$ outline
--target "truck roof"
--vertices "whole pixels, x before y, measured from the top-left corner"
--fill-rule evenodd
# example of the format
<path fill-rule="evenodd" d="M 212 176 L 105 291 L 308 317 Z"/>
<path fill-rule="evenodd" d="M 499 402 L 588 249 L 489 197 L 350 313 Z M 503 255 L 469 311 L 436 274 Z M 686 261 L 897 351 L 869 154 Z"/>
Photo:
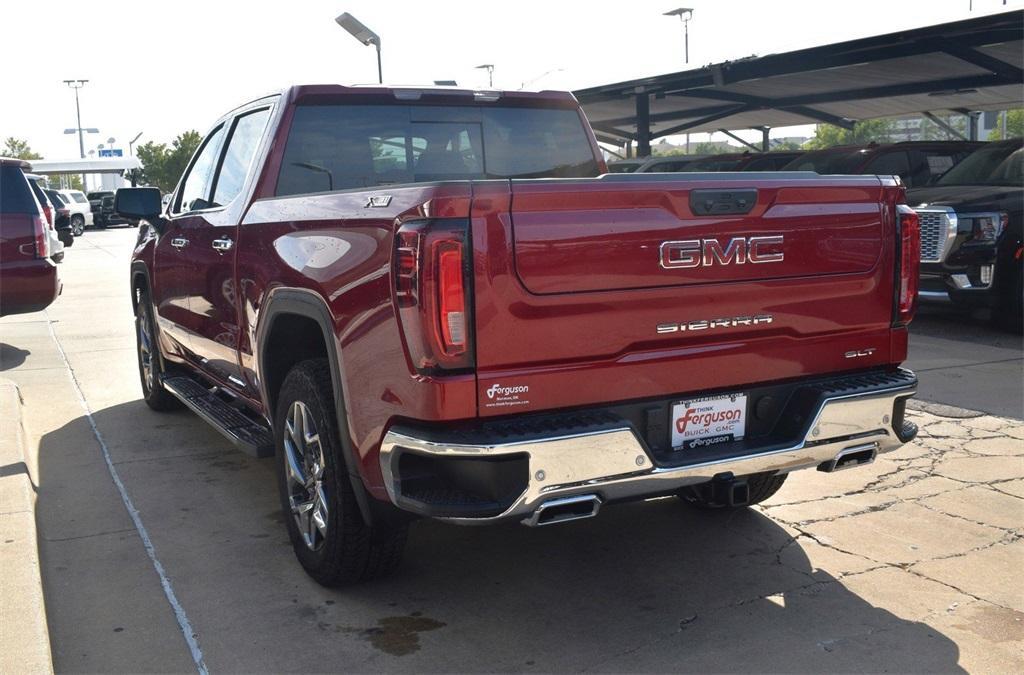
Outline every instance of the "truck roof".
<path fill-rule="evenodd" d="M 295 103 L 310 99 L 336 99 L 340 102 L 347 99 L 364 103 L 385 103 L 393 101 L 413 101 L 426 100 L 441 105 L 464 105 L 468 103 L 495 103 L 502 102 L 524 105 L 536 104 L 540 106 L 574 108 L 579 106 L 572 92 L 551 90 L 529 91 L 467 88 L 431 85 L 392 85 L 370 84 L 347 85 L 337 84 L 296 84 L 246 102 L 235 109 L 242 108 L 270 96 L 281 96 L 286 102 Z"/>

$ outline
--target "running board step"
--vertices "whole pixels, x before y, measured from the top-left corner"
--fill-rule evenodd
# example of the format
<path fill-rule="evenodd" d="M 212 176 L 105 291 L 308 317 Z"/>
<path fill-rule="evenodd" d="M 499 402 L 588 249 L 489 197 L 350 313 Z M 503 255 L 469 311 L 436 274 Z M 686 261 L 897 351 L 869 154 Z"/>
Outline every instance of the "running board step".
<path fill-rule="evenodd" d="M 273 436 L 270 430 L 263 424 L 246 416 L 215 393 L 193 379 L 186 376 L 176 376 L 163 378 L 164 387 L 194 412 L 219 431 L 229 440 L 244 452 L 258 458 L 272 456 L 274 452 Z"/>

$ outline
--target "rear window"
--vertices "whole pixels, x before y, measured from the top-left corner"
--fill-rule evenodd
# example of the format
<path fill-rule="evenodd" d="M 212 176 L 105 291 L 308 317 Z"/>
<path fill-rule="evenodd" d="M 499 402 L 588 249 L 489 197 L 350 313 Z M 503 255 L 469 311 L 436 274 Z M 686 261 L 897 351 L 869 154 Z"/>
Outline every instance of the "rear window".
<path fill-rule="evenodd" d="M 0 165 L 0 212 L 4 213 L 33 214 L 38 214 L 39 210 L 28 182 L 21 168 L 13 165 Z"/>
<path fill-rule="evenodd" d="M 69 194 L 76 203 L 87 203 L 88 201 L 85 196 L 80 192 L 73 192 Z"/>
<path fill-rule="evenodd" d="M 279 196 L 417 182 L 495 178 L 588 177 L 598 176 L 598 165 L 577 110 L 470 106 L 448 107 L 401 105 L 321 105 L 296 107 L 275 192 Z"/>

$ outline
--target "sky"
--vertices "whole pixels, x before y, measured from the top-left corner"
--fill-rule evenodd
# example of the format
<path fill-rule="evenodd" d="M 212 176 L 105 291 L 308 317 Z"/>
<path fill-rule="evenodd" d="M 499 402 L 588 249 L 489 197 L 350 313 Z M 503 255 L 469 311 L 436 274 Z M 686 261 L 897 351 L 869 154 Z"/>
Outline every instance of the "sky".
<path fill-rule="evenodd" d="M 574 89 L 685 69 L 681 22 L 662 13 L 683 5 L 694 9 L 689 33 L 690 68 L 742 57 L 774 53 L 1022 8 L 1020 0 L 933 0 L 514 0 L 505 2 L 452 0 L 290 0 L 278 2 L 222 0 L 49 0 L 44 3 L 0 0 L 0 26 L 4 26 L 4 65 L 0 73 L 0 140 L 12 136 L 24 139 L 48 160 L 78 157 L 77 135 L 64 135 L 62 130 L 76 126 L 74 95 L 61 80 L 89 79 L 80 93 L 83 127 L 97 127 L 101 133 L 86 135 L 86 152 L 113 137 L 118 148 L 142 131 L 140 141 L 169 142 L 178 134 L 193 127 L 204 134 L 218 117 L 239 104 L 293 83 L 376 83 L 375 50 L 358 42 L 334 22 L 334 17 L 347 10 L 382 37 L 384 81 L 396 84 L 429 84 L 436 80 L 455 80 L 462 86 L 487 87 L 487 72 L 473 67 L 492 62 L 496 89 Z M 813 126 L 773 130 L 773 136 L 811 135 Z"/>

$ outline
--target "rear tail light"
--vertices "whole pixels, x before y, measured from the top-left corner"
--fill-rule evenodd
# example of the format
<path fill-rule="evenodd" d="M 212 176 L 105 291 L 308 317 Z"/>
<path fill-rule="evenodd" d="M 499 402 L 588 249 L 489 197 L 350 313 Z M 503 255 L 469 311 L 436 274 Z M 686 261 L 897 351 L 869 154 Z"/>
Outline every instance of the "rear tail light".
<path fill-rule="evenodd" d="M 47 206 L 43 206 L 43 212 L 46 220 L 52 227 L 55 223 L 54 216 L 51 207 Z"/>
<path fill-rule="evenodd" d="M 411 364 L 419 372 L 451 371 L 472 368 L 474 363 L 469 308 L 470 273 L 467 224 L 463 221 L 436 220 L 405 223 L 396 234 L 393 285 L 402 328 Z"/>
<path fill-rule="evenodd" d="M 899 245 L 898 249 L 899 253 L 898 286 L 896 302 L 895 321 L 896 325 L 906 325 L 912 320 L 916 309 L 919 278 L 920 256 L 920 224 L 918 214 L 906 205 L 897 205 L 897 234 Z"/>
<path fill-rule="evenodd" d="M 36 257 L 42 259 L 49 258 L 51 254 L 51 243 L 48 223 L 44 219 L 40 214 L 33 217 L 33 226 Z"/>

